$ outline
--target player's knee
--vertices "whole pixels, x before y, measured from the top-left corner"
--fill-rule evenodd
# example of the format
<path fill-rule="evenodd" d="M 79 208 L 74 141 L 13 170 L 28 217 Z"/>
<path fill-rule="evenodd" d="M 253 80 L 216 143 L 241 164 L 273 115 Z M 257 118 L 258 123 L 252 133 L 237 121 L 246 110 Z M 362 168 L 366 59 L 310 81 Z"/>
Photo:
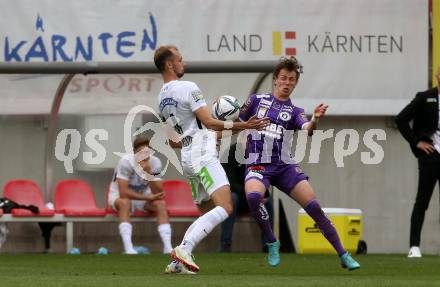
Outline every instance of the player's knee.
<path fill-rule="evenodd" d="M 119 198 L 118 201 L 117 206 L 118 204 L 119 209 L 129 209 L 131 203 L 129 199 L 127 198 Z"/>
<path fill-rule="evenodd" d="M 239 201 L 239 197 L 236 193 L 232 192 L 231 193 L 231 197 L 233 204 L 233 206 L 238 206 Z"/>
<path fill-rule="evenodd" d="M 159 211 L 165 211 L 166 209 L 166 204 L 164 200 L 157 200 L 153 202 L 153 206 Z"/>
<path fill-rule="evenodd" d="M 232 203 L 227 203 L 222 206 L 224 208 L 228 215 L 229 217 L 233 212 L 233 207 Z"/>

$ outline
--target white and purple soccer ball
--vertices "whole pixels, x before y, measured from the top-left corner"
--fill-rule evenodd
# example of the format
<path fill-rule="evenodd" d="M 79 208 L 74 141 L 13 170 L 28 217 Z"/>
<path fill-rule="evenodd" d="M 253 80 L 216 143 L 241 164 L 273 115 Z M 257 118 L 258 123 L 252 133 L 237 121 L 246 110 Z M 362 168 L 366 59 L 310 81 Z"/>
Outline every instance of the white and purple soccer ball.
<path fill-rule="evenodd" d="M 228 120 L 233 121 L 237 120 L 239 115 L 240 107 L 240 103 L 235 97 L 227 95 L 224 95 L 217 98 L 217 99 L 212 106 L 212 114 L 213 118 L 218 119 L 224 121 Z"/>

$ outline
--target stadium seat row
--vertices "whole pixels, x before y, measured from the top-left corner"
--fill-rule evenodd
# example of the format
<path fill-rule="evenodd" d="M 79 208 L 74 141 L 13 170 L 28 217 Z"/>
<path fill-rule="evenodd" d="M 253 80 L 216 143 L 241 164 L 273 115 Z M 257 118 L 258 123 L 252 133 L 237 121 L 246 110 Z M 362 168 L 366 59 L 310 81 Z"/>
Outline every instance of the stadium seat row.
<path fill-rule="evenodd" d="M 118 220 L 116 213 L 108 207 L 104 209 L 98 208 L 96 202 L 94 194 L 90 186 L 86 182 L 79 180 L 62 180 L 56 186 L 54 196 L 54 209 L 47 208 L 44 202 L 43 195 L 40 188 L 34 181 L 22 179 L 12 180 L 6 183 L 3 190 L 3 196 L 23 205 L 36 205 L 39 209 L 38 215 L 26 209 L 12 209 L 11 214 L 5 214 L 0 208 L 0 222 L 8 223 L 21 222 L 60 222 L 65 223 L 66 245 L 66 252 L 68 252 L 74 247 L 74 224 L 84 222 L 117 222 Z M 163 182 L 164 198 L 171 221 L 176 222 L 185 222 L 192 221 L 200 214 L 191 197 L 191 188 L 187 182 L 180 180 L 167 180 Z M 132 215 L 132 222 L 156 221 L 152 213 L 139 211 Z"/>
<path fill-rule="evenodd" d="M 23 205 L 36 205 L 40 210 L 39 214 L 35 214 L 28 210 L 24 209 L 13 209 L 11 213 L 13 217 L 50 217 L 60 213 L 66 217 L 103 217 L 107 215 L 112 215 L 116 216 L 116 212 L 108 206 L 104 209 L 97 207 L 95 197 L 91 187 L 84 181 L 75 179 L 63 180 L 56 185 L 54 195 L 54 205 L 55 209 L 50 209 L 46 207 L 41 190 L 37 184 L 31 180 L 20 179 L 7 182 L 3 190 L 3 196 Z M 167 205 L 168 213 L 170 217 L 196 217 L 200 214 L 191 197 L 190 185 L 186 182 L 181 180 L 165 180 L 163 183 L 164 195 L 164 199 Z M 148 217 L 155 216 L 151 212 L 136 211 L 133 217 Z"/>

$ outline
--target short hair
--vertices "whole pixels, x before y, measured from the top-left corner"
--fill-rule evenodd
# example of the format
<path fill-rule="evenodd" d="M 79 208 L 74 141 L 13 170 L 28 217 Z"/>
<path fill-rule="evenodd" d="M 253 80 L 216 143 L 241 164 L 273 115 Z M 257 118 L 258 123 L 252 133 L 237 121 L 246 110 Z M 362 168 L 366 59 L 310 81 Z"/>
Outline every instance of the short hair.
<path fill-rule="evenodd" d="M 149 144 L 149 140 L 146 138 L 142 136 L 141 136 L 139 137 L 138 137 L 134 140 L 133 145 L 133 151 L 137 150 L 139 147 L 144 146 L 148 146 Z"/>
<path fill-rule="evenodd" d="M 158 48 L 155 52 L 154 57 L 154 62 L 158 70 L 162 73 L 165 69 L 165 62 L 171 58 L 174 57 L 174 50 L 178 51 L 177 47 L 172 45 L 165 45 L 167 46 L 162 46 Z"/>
<path fill-rule="evenodd" d="M 279 62 L 276 66 L 273 72 L 273 79 L 276 79 L 282 69 L 285 69 L 289 71 L 295 71 L 297 79 L 295 80 L 299 81 L 300 73 L 303 73 L 303 67 L 299 62 L 294 56 L 290 56 L 292 57 L 282 57 Z"/>

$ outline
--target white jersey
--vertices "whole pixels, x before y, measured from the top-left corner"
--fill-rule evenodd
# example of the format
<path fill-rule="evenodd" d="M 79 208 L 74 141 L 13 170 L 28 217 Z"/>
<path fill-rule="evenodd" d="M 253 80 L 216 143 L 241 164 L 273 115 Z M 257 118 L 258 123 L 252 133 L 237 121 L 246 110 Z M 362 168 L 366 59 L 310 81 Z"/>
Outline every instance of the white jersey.
<path fill-rule="evenodd" d="M 114 195 L 119 197 L 119 192 L 117 180 L 118 179 L 128 180 L 129 188 L 134 191 L 142 194 L 146 192 L 149 188 L 149 182 L 138 174 L 142 174 L 142 169 L 135 160 L 134 154 L 125 154 L 120 160 L 114 172 L 113 179 L 110 188 L 110 193 Z M 154 156 L 150 156 L 149 162 L 153 175 L 157 175 L 161 173 L 162 165 L 160 159 Z"/>
<path fill-rule="evenodd" d="M 205 126 L 198 120 L 194 113 L 200 108 L 207 105 L 200 90 L 195 83 L 188 81 L 183 81 L 175 80 L 164 84 L 158 97 L 159 103 L 159 109 L 162 119 L 167 123 L 173 127 L 175 131 L 180 135 L 183 147 L 181 152 L 183 165 L 189 166 L 196 171 L 207 162 L 211 159 L 217 157 L 216 142 L 216 137 L 215 132 L 207 130 Z"/>

